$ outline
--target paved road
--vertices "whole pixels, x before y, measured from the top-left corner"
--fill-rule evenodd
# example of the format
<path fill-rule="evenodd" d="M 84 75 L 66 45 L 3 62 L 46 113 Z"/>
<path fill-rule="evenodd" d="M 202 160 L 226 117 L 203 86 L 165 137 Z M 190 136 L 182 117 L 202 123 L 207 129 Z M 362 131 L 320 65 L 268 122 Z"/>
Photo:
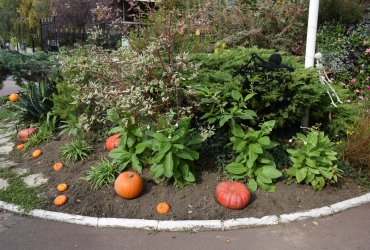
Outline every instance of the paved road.
<path fill-rule="evenodd" d="M 370 250 L 370 203 L 329 217 L 314 220 L 310 220 L 283 225 L 222 232 L 218 231 L 214 232 L 183 233 L 165 232 L 151 232 L 140 230 L 114 229 L 89 227 L 22 217 L 4 212 L 0 212 L 0 244 L 0 250 L 27 249 L 33 250 L 54 249 L 87 249 L 91 250 L 118 249 L 174 249 L 178 250 L 205 249 L 209 250 L 228 249 L 255 249 L 310 250 L 323 249 L 350 250 L 355 249 Z"/>

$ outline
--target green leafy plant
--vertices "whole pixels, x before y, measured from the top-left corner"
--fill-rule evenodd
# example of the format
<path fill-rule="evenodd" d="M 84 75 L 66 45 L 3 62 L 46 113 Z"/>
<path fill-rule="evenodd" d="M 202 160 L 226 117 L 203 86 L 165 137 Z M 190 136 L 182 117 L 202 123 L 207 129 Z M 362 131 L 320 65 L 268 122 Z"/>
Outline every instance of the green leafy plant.
<path fill-rule="evenodd" d="M 153 152 L 153 158 L 149 161 L 153 164 L 150 169 L 151 173 L 157 181 L 162 181 L 166 179 L 174 179 L 174 186 L 181 187 L 191 183 L 195 183 L 196 179 L 195 175 L 193 162 L 199 158 L 199 153 L 195 149 L 204 139 L 198 134 L 194 134 L 192 129 L 190 127 L 190 122 L 192 117 L 184 117 L 178 121 L 178 123 L 171 125 L 169 124 L 169 120 L 164 119 L 163 125 L 165 126 L 165 129 L 158 131 L 150 131 L 149 134 L 152 139 L 150 140 L 149 145 L 150 148 Z"/>
<path fill-rule="evenodd" d="M 76 162 L 82 160 L 84 160 L 88 158 L 93 148 L 86 140 L 75 140 L 65 145 L 61 148 L 60 157 L 61 160 L 65 162 Z"/>
<path fill-rule="evenodd" d="M 220 91 L 213 91 L 206 87 L 198 87 L 197 92 L 202 98 L 200 104 L 204 106 L 208 110 L 200 119 L 206 119 L 208 123 L 212 124 L 218 121 L 220 127 L 223 127 L 225 123 L 235 121 L 235 119 L 246 120 L 252 120 L 257 114 L 253 111 L 246 108 L 246 102 L 252 98 L 255 94 L 254 93 L 248 94 L 244 98 L 240 91 L 233 89 L 230 94 L 224 94 Z"/>
<path fill-rule="evenodd" d="M 54 84 L 48 79 L 43 80 L 38 83 L 29 82 L 24 89 L 20 94 L 19 102 L 13 103 L 13 104 L 20 113 L 21 120 L 25 121 L 29 121 L 29 120 L 38 122 L 40 119 L 45 118 L 48 112 L 51 111 L 53 104 L 51 97 L 54 90 Z"/>
<path fill-rule="evenodd" d="M 273 192 L 275 189 L 274 180 L 280 177 L 282 173 L 276 169 L 276 165 L 272 155 L 267 151 L 279 145 L 275 142 L 270 140 L 269 135 L 275 125 L 275 121 L 271 120 L 264 123 L 260 126 L 261 130 L 255 130 L 249 127 L 246 133 L 240 125 L 233 123 L 231 131 L 233 135 L 230 139 L 233 145 L 233 148 L 238 154 L 234 162 L 227 165 L 226 170 L 228 178 L 233 179 L 241 179 L 248 178 L 248 187 L 253 193 L 259 187 L 266 191 Z"/>
<path fill-rule="evenodd" d="M 93 165 L 83 178 L 86 181 L 92 185 L 95 190 L 96 190 L 104 186 L 108 186 L 114 183 L 118 171 L 115 163 L 111 162 L 107 159 L 103 157 L 100 161 Z"/>
<path fill-rule="evenodd" d="M 312 129 L 307 135 L 297 133 L 295 140 L 295 149 L 286 149 L 290 156 L 293 166 L 286 171 L 288 176 L 296 178 L 297 183 L 305 182 L 306 184 L 310 184 L 314 190 L 322 190 L 327 180 L 333 183 L 337 182 L 339 175 L 337 166 L 333 162 L 337 161 L 336 153 L 333 149 L 333 144 L 328 137 L 324 135 L 324 132 L 318 131 L 316 129 Z"/>
<path fill-rule="evenodd" d="M 32 148 L 36 146 L 41 144 L 43 142 L 50 142 L 54 137 L 54 133 L 56 126 L 57 121 L 57 117 L 56 116 L 52 116 L 51 113 L 48 113 L 45 121 L 41 122 L 41 124 L 37 132 L 37 133 L 31 135 L 30 137 L 25 144 L 25 148 Z"/>
<path fill-rule="evenodd" d="M 59 134 L 59 135 L 68 134 L 68 136 L 79 137 L 80 139 L 84 138 L 85 132 L 84 128 L 83 127 L 79 121 L 78 117 L 73 115 L 70 115 L 68 120 L 64 121 L 62 121 L 62 125 L 59 127 L 61 130 Z"/>

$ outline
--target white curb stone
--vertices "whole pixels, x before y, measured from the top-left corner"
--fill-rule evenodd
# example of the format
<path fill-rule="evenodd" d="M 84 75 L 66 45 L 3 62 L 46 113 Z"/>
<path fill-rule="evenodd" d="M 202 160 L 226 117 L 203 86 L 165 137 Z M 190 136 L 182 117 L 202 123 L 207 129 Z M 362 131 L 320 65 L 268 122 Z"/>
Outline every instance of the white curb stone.
<path fill-rule="evenodd" d="M 218 220 L 184 220 L 182 221 L 159 221 L 158 226 L 158 230 L 161 231 L 167 230 L 168 231 L 194 231 L 215 230 L 221 230 L 222 228 L 222 221 Z"/>
<path fill-rule="evenodd" d="M 37 212 L 38 218 L 63 222 L 71 223 L 76 224 L 96 227 L 98 223 L 98 218 L 78 215 L 69 214 L 56 212 L 50 211 L 38 210 Z"/>
<path fill-rule="evenodd" d="M 7 180 L 0 178 L 0 191 L 1 189 L 5 189 L 9 186 L 9 182 L 8 184 Z"/>
<path fill-rule="evenodd" d="M 158 226 L 158 221 L 156 220 L 133 219 L 117 218 L 98 218 L 98 221 L 97 226 L 100 227 L 107 227 L 128 228 L 143 229 L 150 230 L 157 230 Z"/>
<path fill-rule="evenodd" d="M 36 187 L 41 185 L 47 182 L 49 180 L 41 173 L 36 173 L 22 178 L 25 183 L 28 187 Z"/>
<path fill-rule="evenodd" d="M 367 203 L 370 201 L 370 193 L 367 193 L 367 194 L 357 197 L 351 199 L 336 203 L 330 206 L 329 206 L 333 211 L 333 213 L 337 213 L 345 210 L 352 207 Z"/>
<path fill-rule="evenodd" d="M 223 223 L 223 228 L 224 230 L 235 229 L 246 227 L 254 226 L 273 225 L 277 225 L 279 222 L 279 218 L 274 215 L 270 215 L 272 216 L 267 216 L 260 218 L 252 218 L 254 217 L 248 218 L 242 218 L 226 220 Z"/>
<path fill-rule="evenodd" d="M 285 223 L 286 223 L 297 220 L 303 220 L 311 218 L 316 218 L 329 215 L 334 213 L 333 212 L 331 208 L 327 206 L 324 207 L 310 210 L 309 211 L 286 214 L 280 215 L 280 222 Z"/>

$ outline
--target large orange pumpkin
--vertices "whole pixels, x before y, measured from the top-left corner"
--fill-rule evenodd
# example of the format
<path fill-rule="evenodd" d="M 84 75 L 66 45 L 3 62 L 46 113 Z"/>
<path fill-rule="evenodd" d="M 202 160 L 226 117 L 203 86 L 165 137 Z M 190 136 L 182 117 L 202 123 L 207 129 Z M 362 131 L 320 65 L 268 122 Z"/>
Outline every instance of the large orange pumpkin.
<path fill-rule="evenodd" d="M 114 135 L 109 137 L 106 141 L 106 149 L 109 151 L 113 150 L 113 149 L 118 147 L 119 141 L 120 140 L 119 137 L 123 134 L 116 134 Z"/>
<path fill-rule="evenodd" d="M 126 171 L 126 172 L 121 173 L 117 178 L 114 185 L 115 192 L 120 196 L 126 199 L 133 199 L 139 196 L 143 190 L 144 184 L 143 180 L 140 175 L 134 172 L 130 171 Z"/>
<path fill-rule="evenodd" d="M 9 101 L 12 102 L 17 102 L 19 99 L 19 95 L 16 93 L 12 93 L 14 94 L 10 94 L 9 97 Z"/>
<path fill-rule="evenodd" d="M 26 128 L 28 129 L 24 129 L 19 131 L 17 136 L 18 140 L 24 143 L 27 142 L 29 137 L 33 134 L 37 132 L 37 129 L 35 128 Z"/>
<path fill-rule="evenodd" d="M 223 206 L 230 209 L 241 209 L 245 207 L 246 207 L 250 200 L 250 192 L 247 187 L 243 184 L 238 182 L 230 182 L 226 181 L 218 184 L 216 188 L 216 200 Z"/>

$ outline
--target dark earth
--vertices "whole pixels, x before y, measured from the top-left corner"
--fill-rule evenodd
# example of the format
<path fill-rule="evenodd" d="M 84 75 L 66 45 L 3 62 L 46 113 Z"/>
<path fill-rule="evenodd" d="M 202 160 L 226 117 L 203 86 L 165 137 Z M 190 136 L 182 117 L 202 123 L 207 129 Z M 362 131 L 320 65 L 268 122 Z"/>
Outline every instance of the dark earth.
<path fill-rule="evenodd" d="M 40 188 L 40 197 L 44 203 L 41 208 L 48 210 L 81 215 L 99 217 L 132 218 L 169 220 L 222 219 L 227 219 L 245 217 L 262 217 L 266 215 L 277 215 L 320 207 L 358 196 L 366 192 L 359 188 L 353 180 L 348 178 L 342 178 L 336 185 L 327 185 L 322 191 L 316 192 L 308 185 L 297 185 L 285 179 L 278 181 L 276 187 L 276 192 L 270 194 L 260 190 L 253 194 L 250 204 L 242 210 L 229 210 L 219 205 L 215 199 L 215 189 L 218 183 L 224 179 L 223 173 L 218 172 L 211 159 L 203 154 L 197 165 L 198 169 L 197 184 L 180 189 L 167 182 L 156 184 L 149 173 L 148 168 L 144 168 L 142 175 L 145 187 L 140 197 L 132 200 L 126 200 L 116 195 L 112 186 L 94 190 L 89 183 L 81 179 L 95 162 L 102 157 L 108 157 L 103 143 L 96 144 L 94 152 L 89 160 L 66 165 L 61 171 L 55 172 L 52 168 L 53 164 L 58 161 L 58 157 L 61 147 L 70 141 L 66 136 L 39 147 L 44 153 L 38 158 L 34 159 L 31 155 L 32 151 L 19 151 L 14 149 L 11 154 L 11 159 L 20 164 L 16 167 L 28 168 L 34 173 L 41 172 L 49 177 L 49 182 Z M 68 197 L 68 201 L 63 207 L 56 207 L 53 203 L 54 198 L 61 193 L 56 190 L 56 186 L 61 183 L 68 183 L 69 189 L 65 193 Z M 155 210 L 157 204 L 163 201 L 168 202 L 172 208 L 168 215 L 158 215 Z"/>

